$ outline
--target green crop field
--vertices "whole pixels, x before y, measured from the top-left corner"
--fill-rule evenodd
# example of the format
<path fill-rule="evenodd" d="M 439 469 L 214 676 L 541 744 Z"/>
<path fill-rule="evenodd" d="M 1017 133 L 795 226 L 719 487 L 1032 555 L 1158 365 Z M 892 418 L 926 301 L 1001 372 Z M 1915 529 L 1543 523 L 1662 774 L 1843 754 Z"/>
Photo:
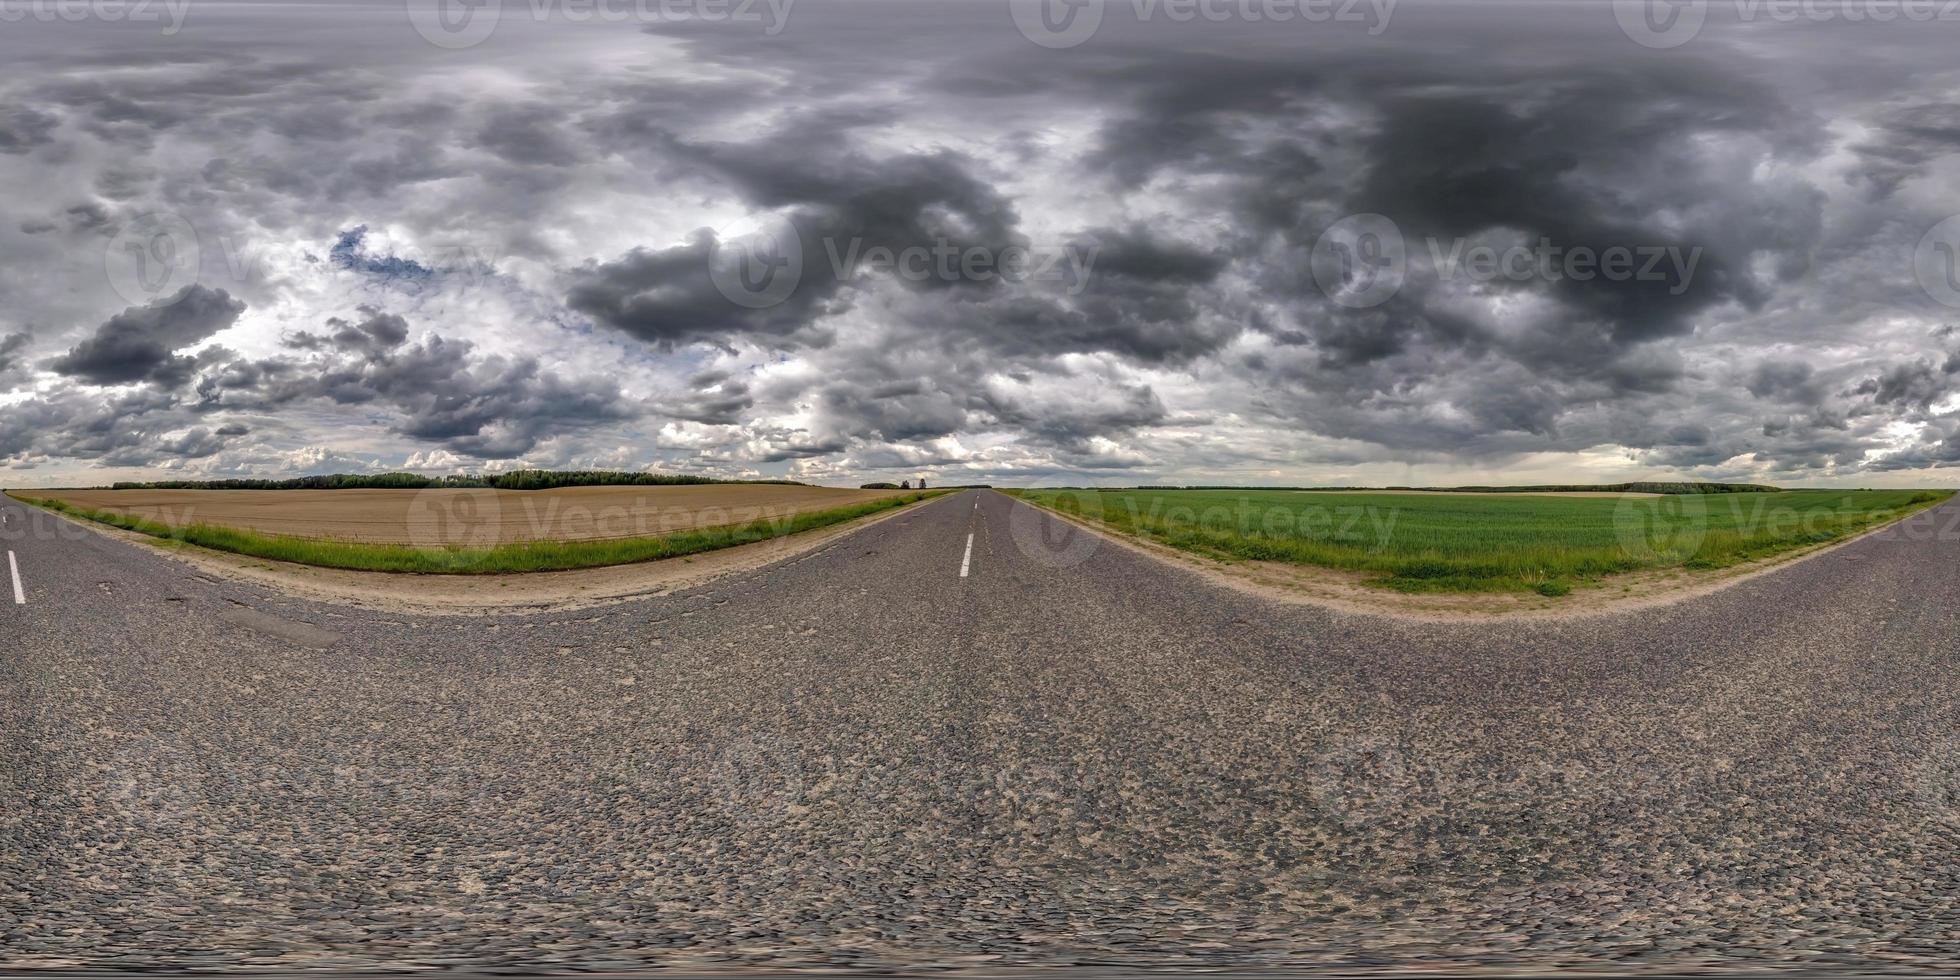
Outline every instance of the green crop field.
<path fill-rule="evenodd" d="M 1564 595 L 1573 585 L 1624 572 L 1660 568 L 1711 569 L 1837 540 L 1936 504 L 1951 492 L 1907 491 L 1793 491 L 1710 495 L 1614 496 L 1405 493 L 1338 493 L 1278 490 L 1039 490 L 1017 491 L 1028 501 L 1181 549 L 1220 558 L 1277 561 L 1372 573 L 1370 583 L 1410 592 L 1495 592 L 1532 590 L 1548 595 Z"/>

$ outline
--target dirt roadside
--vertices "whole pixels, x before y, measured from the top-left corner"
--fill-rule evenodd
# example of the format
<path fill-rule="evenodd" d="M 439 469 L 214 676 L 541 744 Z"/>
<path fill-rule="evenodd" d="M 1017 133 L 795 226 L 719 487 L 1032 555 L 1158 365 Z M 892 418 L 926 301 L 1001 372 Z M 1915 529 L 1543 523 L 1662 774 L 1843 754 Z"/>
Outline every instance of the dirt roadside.
<path fill-rule="evenodd" d="M 537 490 L 503 490 L 475 488 L 284 490 L 48 490 L 33 494 L 84 509 L 109 512 L 174 527 L 200 523 L 275 535 L 425 547 L 460 546 L 481 548 L 535 541 L 590 541 L 659 536 L 703 528 L 734 525 L 856 505 L 906 492 L 777 484 L 576 486 Z"/>
<path fill-rule="evenodd" d="M 186 565 L 196 574 L 225 579 L 323 603 L 418 615 L 506 615 L 577 610 L 681 591 L 815 552 L 856 531 L 904 515 L 938 497 L 932 497 L 851 521 L 764 541 L 677 558 L 588 569 L 503 575 L 432 575 L 338 570 L 250 557 L 159 538 L 40 509 L 36 511 Z"/>
<path fill-rule="evenodd" d="M 1090 533 L 1107 542 L 1196 573 L 1212 583 L 1283 602 L 1316 605 L 1341 612 L 1414 621 L 1450 623 L 1578 619 L 1661 607 L 1718 591 L 1799 562 L 1828 554 L 1926 512 L 1920 510 L 1847 538 L 1717 570 L 1701 571 L 1674 569 L 1616 575 L 1599 583 L 1577 585 L 1567 597 L 1548 597 L 1532 593 L 1414 594 L 1366 585 L 1366 573 L 1262 561 L 1229 561 L 1214 559 L 1123 533 L 1016 497 L 1018 501 Z"/>

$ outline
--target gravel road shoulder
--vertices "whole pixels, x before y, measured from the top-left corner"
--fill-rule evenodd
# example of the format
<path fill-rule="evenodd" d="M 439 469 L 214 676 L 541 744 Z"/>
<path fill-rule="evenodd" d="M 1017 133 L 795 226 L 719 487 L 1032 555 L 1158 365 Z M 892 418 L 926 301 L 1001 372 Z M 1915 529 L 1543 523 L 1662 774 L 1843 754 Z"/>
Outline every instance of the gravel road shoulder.
<path fill-rule="evenodd" d="M 394 613 L 429 615 L 506 615 L 548 611 L 563 612 L 676 593 L 784 561 L 799 560 L 830 546 L 849 534 L 913 511 L 930 498 L 843 523 L 758 542 L 678 558 L 586 569 L 502 575 L 427 575 L 330 569 L 222 552 L 71 517 L 37 508 L 51 517 L 187 565 L 199 573 L 278 591 L 295 598 Z"/>

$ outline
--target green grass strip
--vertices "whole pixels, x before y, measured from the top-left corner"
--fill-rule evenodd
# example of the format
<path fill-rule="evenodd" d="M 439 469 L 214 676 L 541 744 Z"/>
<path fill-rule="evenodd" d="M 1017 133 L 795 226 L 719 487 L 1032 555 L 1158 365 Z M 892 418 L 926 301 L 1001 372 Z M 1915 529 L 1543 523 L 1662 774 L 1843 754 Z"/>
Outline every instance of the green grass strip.
<path fill-rule="evenodd" d="M 1626 498 L 1367 493 L 1335 494 L 1294 491 L 1033 489 L 1006 491 L 1032 503 L 1117 531 L 1194 553 L 1226 560 L 1271 561 L 1365 573 L 1367 585 L 1414 593 L 1533 591 L 1548 596 L 1564 596 L 1580 583 L 1598 583 L 1618 574 L 1654 569 L 1711 570 L 1834 542 L 1910 516 L 1949 499 L 1951 491 L 1798 491 Z"/>
<path fill-rule="evenodd" d="M 447 549 L 337 541 L 257 532 L 201 523 L 174 527 L 125 515 L 76 507 L 60 501 L 8 493 L 17 500 L 58 513 L 171 541 L 258 558 L 346 570 L 420 574 L 479 575 L 556 571 L 626 564 L 680 557 L 772 539 L 846 522 L 941 495 L 947 491 L 928 491 L 891 497 L 835 509 L 797 513 L 785 517 L 648 537 L 595 541 L 536 541 L 482 548 Z"/>

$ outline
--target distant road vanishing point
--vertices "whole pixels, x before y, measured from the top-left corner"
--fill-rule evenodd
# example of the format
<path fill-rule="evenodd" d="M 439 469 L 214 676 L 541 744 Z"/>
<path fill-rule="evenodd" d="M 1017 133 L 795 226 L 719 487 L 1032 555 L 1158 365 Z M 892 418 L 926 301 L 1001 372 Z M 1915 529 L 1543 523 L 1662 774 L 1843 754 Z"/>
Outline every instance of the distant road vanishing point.
<path fill-rule="evenodd" d="M 1960 561 L 1952 501 L 1861 541 L 1671 607 L 1568 620 L 1466 626 L 1356 616 L 1240 594 L 1120 546 L 1053 553 L 1026 546 L 1028 528 L 1059 542 L 1078 532 L 997 492 L 964 491 L 929 502 L 788 561 L 672 595 L 532 616 L 420 617 L 304 602 L 231 583 L 5 499 L 9 579 L 0 608 L 0 968 L 445 967 L 616 970 L 665 966 L 1334 968 L 1579 966 L 1661 970 L 1794 966 L 1935 974 L 1960 970 Z"/>

